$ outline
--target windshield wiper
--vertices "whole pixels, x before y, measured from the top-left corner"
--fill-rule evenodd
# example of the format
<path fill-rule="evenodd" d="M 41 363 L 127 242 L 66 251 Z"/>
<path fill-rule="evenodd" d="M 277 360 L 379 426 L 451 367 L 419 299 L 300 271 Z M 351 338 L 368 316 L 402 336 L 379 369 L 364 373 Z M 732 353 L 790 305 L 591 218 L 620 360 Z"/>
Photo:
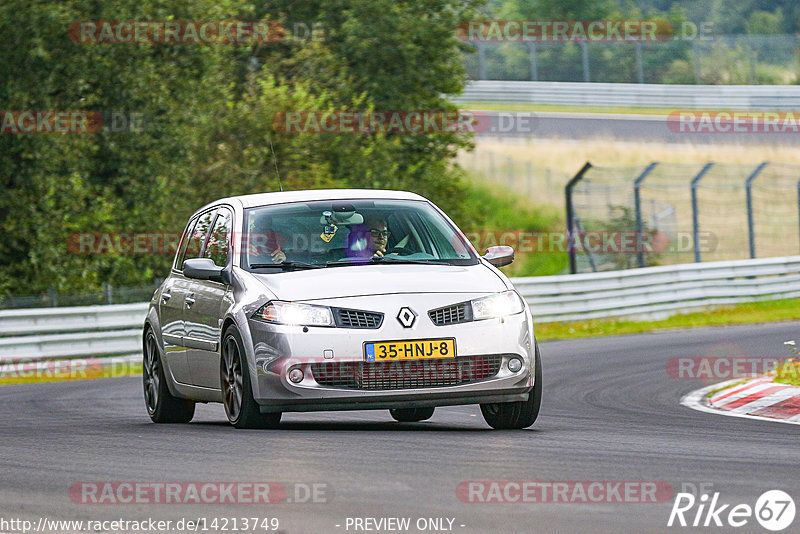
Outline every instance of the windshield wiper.
<path fill-rule="evenodd" d="M 389 263 L 412 264 L 442 265 L 452 265 L 445 261 L 440 260 L 426 259 L 410 259 L 390 257 L 384 257 L 376 257 L 371 259 L 371 263 Z"/>
<path fill-rule="evenodd" d="M 361 265 L 381 263 L 413 264 L 434 265 L 451 265 L 450 263 L 437 260 L 415 259 L 408 259 L 389 257 L 374 257 L 369 259 L 365 258 L 356 258 L 327 262 L 327 266 Z"/>
<path fill-rule="evenodd" d="M 312 264 L 303 262 L 291 261 L 285 261 L 281 263 L 271 263 L 267 264 L 263 263 L 250 265 L 250 268 L 276 268 L 285 270 L 290 269 L 313 269 L 324 268 L 325 266 L 316 264 Z"/>

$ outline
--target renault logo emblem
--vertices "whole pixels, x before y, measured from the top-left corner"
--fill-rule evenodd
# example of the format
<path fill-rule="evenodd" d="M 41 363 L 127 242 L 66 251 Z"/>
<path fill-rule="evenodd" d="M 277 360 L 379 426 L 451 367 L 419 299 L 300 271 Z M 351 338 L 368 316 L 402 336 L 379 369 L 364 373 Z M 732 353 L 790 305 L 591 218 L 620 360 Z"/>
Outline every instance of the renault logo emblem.
<path fill-rule="evenodd" d="M 417 316 L 411 309 L 407 307 L 402 307 L 397 315 L 397 319 L 403 327 L 408 328 L 412 327 L 414 323 Z"/>

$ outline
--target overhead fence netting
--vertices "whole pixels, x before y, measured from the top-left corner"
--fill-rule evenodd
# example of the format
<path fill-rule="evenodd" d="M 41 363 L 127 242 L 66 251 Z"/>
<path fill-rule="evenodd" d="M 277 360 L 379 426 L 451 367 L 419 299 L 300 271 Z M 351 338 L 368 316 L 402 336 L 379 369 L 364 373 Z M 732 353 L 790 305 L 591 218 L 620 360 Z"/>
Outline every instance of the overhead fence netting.
<path fill-rule="evenodd" d="M 752 84 L 773 85 L 791 83 L 800 68 L 798 61 L 798 36 L 789 34 L 761 35 L 684 35 L 679 31 L 675 38 L 655 41 L 625 41 L 605 42 L 593 40 L 502 42 L 496 40 L 470 40 L 474 49 L 464 54 L 464 64 L 471 80 L 542 81 L 667 84 Z"/>

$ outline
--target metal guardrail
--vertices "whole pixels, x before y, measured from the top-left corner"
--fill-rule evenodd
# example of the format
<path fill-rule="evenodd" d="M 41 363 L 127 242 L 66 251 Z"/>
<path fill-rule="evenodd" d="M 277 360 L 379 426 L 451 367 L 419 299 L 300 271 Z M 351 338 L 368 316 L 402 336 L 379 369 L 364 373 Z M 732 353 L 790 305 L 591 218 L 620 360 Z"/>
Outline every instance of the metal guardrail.
<path fill-rule="evenodd" d="M 513 81 L 492 81 L 482 80 L 469 83 L 463 94 L 453 100 L 460 102 L 531 103 L 537 104 L 603 107 L 642 107 L 676 109 L 795 110 L 800 109 L 800 86 L 748 85 L 680 85 L 611 83 L 557 82 Z"/>
<path fill-rule="evenodd" d="M 566 321 L 618 316 L 657 317 L 708 306 L 784 298 L 800 297 L 800 256 L 688 264 L 571 275 L 517 278 L 511 280 L 530 305 L 536 322 Z M 139 354 L 141 350 L 141 330 L 148 303 L 137 304 L 29 310 L 0 311 L 0 337 L 0 361 Z"/>
<path fill-rule="evenodd" d="M 0 360 L 36 360 L 48 358 L 61 358 L 127 355 L 141 352 L 141 330 L 149 303 L 12 310 L 0 310 Z"/>
<path fill-rule="evenodd" d="M 513 279 L 514 284 L 530 305 L 535 319 L 539 322 L 566 321 L 619 316 L 645 316 L 649 318 L 665 317 L 678 312 L 709 306 L 796 297 L 800 296 L 800 256 L 714 262 L 698 264 L 685 264 L 593 273 Z"/>

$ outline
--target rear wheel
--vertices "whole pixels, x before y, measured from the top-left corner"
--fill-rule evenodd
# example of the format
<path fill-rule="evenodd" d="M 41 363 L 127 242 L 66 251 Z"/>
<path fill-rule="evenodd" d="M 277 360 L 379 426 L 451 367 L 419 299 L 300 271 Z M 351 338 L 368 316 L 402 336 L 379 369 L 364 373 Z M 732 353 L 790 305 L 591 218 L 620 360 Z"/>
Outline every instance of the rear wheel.
<path fill-rule="evenodd" d="M 428 408 L 418 408 L 396 409 L 390 409 L 389 412 L 394 419 L 399 422 L 417 422 L 429 419 L 431 418 L 436 408 L 430 407 Z"/>
<path fill-rule="evenodd" d="M 236 329 L 231 326 L 226 330 L 223 340 L 221 355 L 221 388 L 223 396 L 223 403 L 228 420 L 235 428 L 274 428 L 279 424 L 282 413 L 261 414 L 258 406 L 253 397 L 251 381 L 240 335 Z"/>
<path fill-rule="evenodd" d="M 152 421 L 156 423 L 188 423 L 193 417 L 196 403 L 175 397 L 169 392 L 162 363 L 160 359 L 157 342 L 154 332 L 148 329 L 145 338 L 143 360 L 143 383 L 144 397 L 148 413 Z"/>
<path fill-rule="evenodd" d="M 494 429 L 518 429 L 530 427 L 536 421 L 541 407 L 542 385 L 542 370 L 540 353 L 538 343 L 536 343 L 535 350 L 534 377 L 534 386 L 529 395 L 528 400 L 508 403 L 499 403 L 481 404 L 481 411 L 486 422 Z"/>

